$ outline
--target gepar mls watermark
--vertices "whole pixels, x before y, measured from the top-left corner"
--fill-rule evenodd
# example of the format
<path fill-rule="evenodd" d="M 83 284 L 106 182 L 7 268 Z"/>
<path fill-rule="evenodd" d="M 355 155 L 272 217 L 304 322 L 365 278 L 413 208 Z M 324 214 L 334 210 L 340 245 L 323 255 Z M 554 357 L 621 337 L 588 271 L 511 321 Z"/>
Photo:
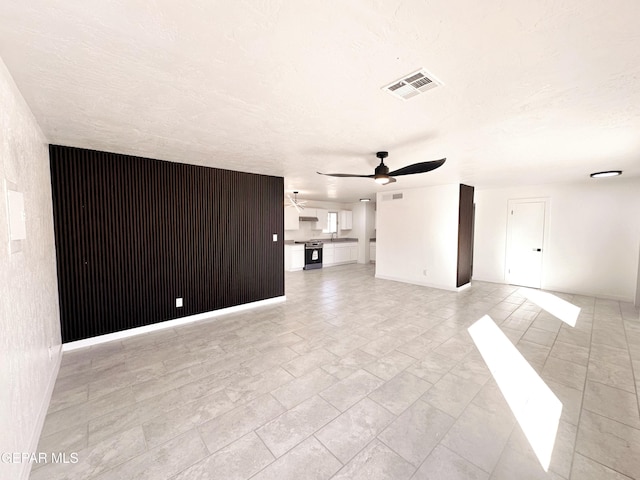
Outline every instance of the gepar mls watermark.
<path fill-rule="evenodd" d="M 78 452 L 65 453 L 67 452 L 2 452 L 0 455 L 0 463 L 9 464 L 29 463 L 38 464 L 52 463 L 59 464 L 75 464 L 79 462 Z"/>

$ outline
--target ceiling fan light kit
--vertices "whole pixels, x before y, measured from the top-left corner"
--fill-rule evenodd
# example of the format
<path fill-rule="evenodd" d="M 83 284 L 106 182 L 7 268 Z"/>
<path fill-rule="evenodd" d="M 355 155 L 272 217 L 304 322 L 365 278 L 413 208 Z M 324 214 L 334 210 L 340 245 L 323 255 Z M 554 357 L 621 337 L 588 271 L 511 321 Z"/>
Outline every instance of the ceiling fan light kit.
<path fill-rule="evenodd" d="M 373 178 L 375 182 L 381 185 L 385 185 L 391 183 L 396 182 L 395 176 L 407 175 L 425 173 L 437 169 L 445 163 L 446 158 L 438 160 L 422 162 L 410 165 L 391 172 L 389 172 L 389 168 L 384 163 L 384 159 L 388 157 L 388 152 L 384 151 L 376 152 L 376 157 L 380 159 L 380 164 L 376 167 L 373 175 L 344 174 L 342 173 L 327 173 L 317 172 L 318 174 L 327 176 L 342 177 Z"/>
<path fill-rule="evenodd" d="M 592 173 L 591 172 L 590 177 L 595 178 L 604 178 L 609 177 L 618 176 L 622 174 L 622 170 L 612 170 L 610 171 L 604 171 Z"/>

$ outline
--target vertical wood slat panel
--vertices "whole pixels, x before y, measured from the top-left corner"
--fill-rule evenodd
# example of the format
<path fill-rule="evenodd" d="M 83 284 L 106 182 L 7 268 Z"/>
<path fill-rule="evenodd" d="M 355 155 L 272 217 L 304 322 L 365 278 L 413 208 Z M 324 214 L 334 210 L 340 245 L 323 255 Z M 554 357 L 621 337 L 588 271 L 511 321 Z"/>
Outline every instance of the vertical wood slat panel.
<path fill-rule="evenodd" d="M 56 248 L 63 343 L 264 299 L 284 295 L 283 242 L 283 178 L 210 168 L 76 148 L 50 145 L 50 154 Z M 175 308 L 176 297 L 184 298 L 184 308 Z M 271 236 L 278 233 L 278 242 L 273 242 Z"/>
<path fill-rule="evenodd" d="M 460 184 L 459 199 L 458 244 L 457 287 L 467 284 L 471 281 L 472 273 L 473 237 L 474 187 Z"/>

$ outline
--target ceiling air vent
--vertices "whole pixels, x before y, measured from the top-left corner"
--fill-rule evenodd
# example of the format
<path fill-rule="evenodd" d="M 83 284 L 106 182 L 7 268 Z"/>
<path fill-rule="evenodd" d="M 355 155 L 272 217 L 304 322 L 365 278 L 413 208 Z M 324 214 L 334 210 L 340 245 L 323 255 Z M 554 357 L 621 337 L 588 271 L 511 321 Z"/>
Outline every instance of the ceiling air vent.
<path fill-rule="evenodd" d="M 437 87 L 442 84 L 424 69 L 419 70 L 407 75 L 403 78 L 395 81 L 388 85 L 381 88 L 394 96 L 405 100 Z"/>

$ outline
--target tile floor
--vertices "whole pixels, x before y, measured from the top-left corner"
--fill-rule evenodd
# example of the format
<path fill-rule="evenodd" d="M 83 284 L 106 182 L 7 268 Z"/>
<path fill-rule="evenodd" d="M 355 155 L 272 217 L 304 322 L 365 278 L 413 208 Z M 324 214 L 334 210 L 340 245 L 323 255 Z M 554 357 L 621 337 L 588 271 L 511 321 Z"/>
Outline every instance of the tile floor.
<path fill-rule="evenodd" d="M 153 479 L 157 480 L 240 479 L 561 479 L 598 480 L 640 478 L 640 421 L 637 391 L 640 387 L 640 324 L 638 311 L 628 304 L 582 296 L 560 295 L 582 308 L 576 327 L 569 327 L 525 299 L 517 287 L 477 282 L 464 292 L 456 293 L 375 279 L 373 266 L 351 265 L 286 275 L 287 302 L 64 354 L 38 451 L 77 454 L 77 464 L 35 464 L 30 479 Z M 544 472 L 466 329 L 484 314 L 489 314 L 564 404 L 549 472 Z"/>

